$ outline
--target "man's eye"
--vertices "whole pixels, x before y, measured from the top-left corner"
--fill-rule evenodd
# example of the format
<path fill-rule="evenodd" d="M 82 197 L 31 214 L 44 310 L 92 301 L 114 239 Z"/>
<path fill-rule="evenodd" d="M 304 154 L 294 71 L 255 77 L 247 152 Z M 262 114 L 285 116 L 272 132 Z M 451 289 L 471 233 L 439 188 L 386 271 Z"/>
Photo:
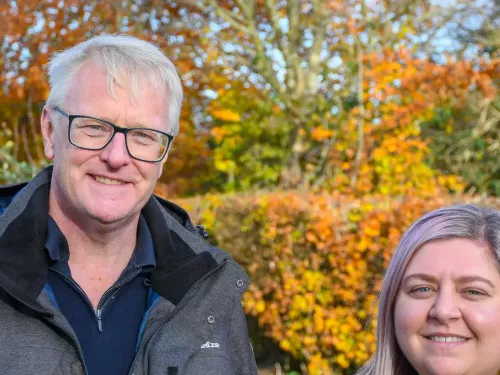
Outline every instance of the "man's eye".
<path fill-rule="evenodd" d="M 105 130 L 104 126 L 97 124 L 90 124 L 86 126 L 88 129 L 96 131 L 105 131 L 106 129 Z"/>
<path fill-rule="evenodd" d="M 134 140 L 135 140 L 142 143 L 148 142 L 146 143 L 152 143 L 157 142 L 157 138 L 155 135 L 148 132 L 142 131 L 132 132 L 131 134 Z"/>
<path fill-rule="evenodd" d="M 152 139 L 154 138 L 149 135 L 149 134 L 142 132 L 138 132 L 140 133 L 136 133 L 136 136 L 140 138 L 145 138 Z"/>
<path fill-rule="evenodd" d="M 105 126 L 105 125 L 98 123 L 84 123 L 80 124 L 77 124 L 77 128 L 80 129 L 87 131 L 98 132 L 104 132 L 108 131 L 108 127 Z"/>

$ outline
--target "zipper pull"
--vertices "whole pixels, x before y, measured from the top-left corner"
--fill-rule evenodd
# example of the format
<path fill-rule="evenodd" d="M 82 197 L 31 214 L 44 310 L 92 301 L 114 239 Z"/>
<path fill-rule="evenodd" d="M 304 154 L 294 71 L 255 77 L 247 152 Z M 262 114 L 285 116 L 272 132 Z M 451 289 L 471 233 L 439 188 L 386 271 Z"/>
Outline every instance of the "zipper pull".
<path fill-rule="evenodd" d="M 99 332 L 102 332 L 103 328 L 102 327 L 102 322 L 101 309 L 97 309 L 96 312 L 97 320 L 98 324 L 98 328 Z"/>

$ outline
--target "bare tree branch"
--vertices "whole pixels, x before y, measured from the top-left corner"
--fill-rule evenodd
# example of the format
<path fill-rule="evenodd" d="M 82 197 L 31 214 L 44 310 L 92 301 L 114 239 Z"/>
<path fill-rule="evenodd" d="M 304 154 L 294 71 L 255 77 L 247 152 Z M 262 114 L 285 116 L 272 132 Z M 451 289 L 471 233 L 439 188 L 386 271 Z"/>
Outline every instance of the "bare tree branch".
<path fill-rule="evenodd" d="M 313 19 L 318 20 L 312 30 L 313 40 L 313 44 L 311 48 L 310 55 L 308 60 L 309 70 L 307 81 L 307 88 L 306 93 L 310 96 L 315 94 L 317 90 L 317 81 L 321 66 L 321 54 L 326 34 L 326 23 L 327 17 L 324 13 L 325 11 L 322 5 L 322 0 L 315 0 L 313 3 Z"/>
<path fill-rule="evenodd" d="M 33 90 L 31 87 L 28 92 L 27 111 L 28 122 L 30 126 L 33 142 L 35 149 L 37 160 L 42 160 L 43 158 L 40 143 L 37 138 L 37 128 L 35 124 L 35 119 L 33 113 Z"/>
<path fill-rule="evenodd" d="M 20 142 L 19 137 L 19 120 L 18 115 L 16 115 L 13 120 L 13 130 L 14 140 L 13 157 L 16 159 L 20 158 L 19 157 L 19 146 Z"/>
<path fill-rule="evenodd" d="M 215 5 L 216 14 L 221 17 L 224 21 L 228 22 L 231 26 L 240 31 L 244 33 L 250 33 L 250 28 L 249 28 L 245 19 L 239 15 L 233 12 L 231 12 L 217 5 L 216 1 L 210 1 Z"/>
<path fill-rule="evenodd" d="M 285 61 L 289 57 L 286 55 L 288 51 L 285 51 L 284 41 L 284 37 L 281 28 L 279 24 L 279 18 L 277 10 L 277 5 L 276 0 L 266 0 L 266 7 L 269 14 L 270 20 L 274 33 L 274 41 L 282 53 L 285 57 Z"/>
<path fill-rule="evenodd" d="M 24 121 L 21 125 L 22 136 L 23 140 L 23 147 L 27 158 L 31 166 L 35 165 L 34 160 L 29 149 L 29 145 L 27 133 L 27 123 L 25 122 Z"/>
<path fill-rule="evenodd" d="M 250 0 L 246 1 L 236 0 L 236 3 L 238 6 L 243 12 L 247 21 L 254 21 L 255 19 L 255 0 Z"/>
<path fill-rule="evenodd" d="M 300 22 L 300 0 L 289 0 L 287 3 L 288 25 L 287 40 L 288 42 L 286 52 L 288 59 L 286 62 L 286 68 L 287 72 L 286 76 L 287 82 L 287 88 L 289 88 L 289 94 L 295 99 L 300 99 L 300 94 L 297 90 L 301 84 L 299 81 L 302 75 L 300 71 L 301 69 L 300 58 L 299 60 L 297 52 L 301 47 L 301 39 L 299 34 Z"/>

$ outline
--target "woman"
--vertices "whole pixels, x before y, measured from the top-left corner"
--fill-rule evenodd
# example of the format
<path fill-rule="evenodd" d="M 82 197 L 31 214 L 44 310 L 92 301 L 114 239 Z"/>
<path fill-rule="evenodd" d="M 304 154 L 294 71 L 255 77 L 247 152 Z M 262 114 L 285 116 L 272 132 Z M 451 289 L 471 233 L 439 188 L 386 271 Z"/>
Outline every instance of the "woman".
<path fill-rule="evenodd" d="M 373 357 L 357 374 L 362 375 L 407 375 L 411 374 L 428 375 L 495 375 L 500 371 L 500 211 L 484 209 L 469 205 L 458 205 L 440 209 L 427 214 L 414 223 L 404 235 L 390 263 L 380 292 L 377 334 L 377 349 Z"/>

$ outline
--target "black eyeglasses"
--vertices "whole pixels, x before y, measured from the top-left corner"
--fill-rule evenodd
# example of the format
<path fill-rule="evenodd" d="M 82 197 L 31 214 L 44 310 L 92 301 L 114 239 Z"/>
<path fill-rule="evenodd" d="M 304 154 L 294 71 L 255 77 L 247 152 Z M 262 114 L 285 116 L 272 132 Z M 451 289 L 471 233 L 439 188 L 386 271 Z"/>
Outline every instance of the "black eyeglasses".
<path fill-rule="evenodd" d="M 148 162 L 158 162 L 162 160 L 166 154 L 172 141 L 174 136 L 158 130 L 147 128 L 123 128 L 105 120 L 87 116 L 79 115 L 69 115 L 57 106 L 51 106 L 54 110 L 68 118 L 69 122 L 68 131 L 68 138 L 70 143 L 76 147 L 88 150 L 100 150 L 105 148 L 111 141 L 116 133 L 120 133 L 124 134 L 126 147 L 130 156 L 135 159 Z"/>

